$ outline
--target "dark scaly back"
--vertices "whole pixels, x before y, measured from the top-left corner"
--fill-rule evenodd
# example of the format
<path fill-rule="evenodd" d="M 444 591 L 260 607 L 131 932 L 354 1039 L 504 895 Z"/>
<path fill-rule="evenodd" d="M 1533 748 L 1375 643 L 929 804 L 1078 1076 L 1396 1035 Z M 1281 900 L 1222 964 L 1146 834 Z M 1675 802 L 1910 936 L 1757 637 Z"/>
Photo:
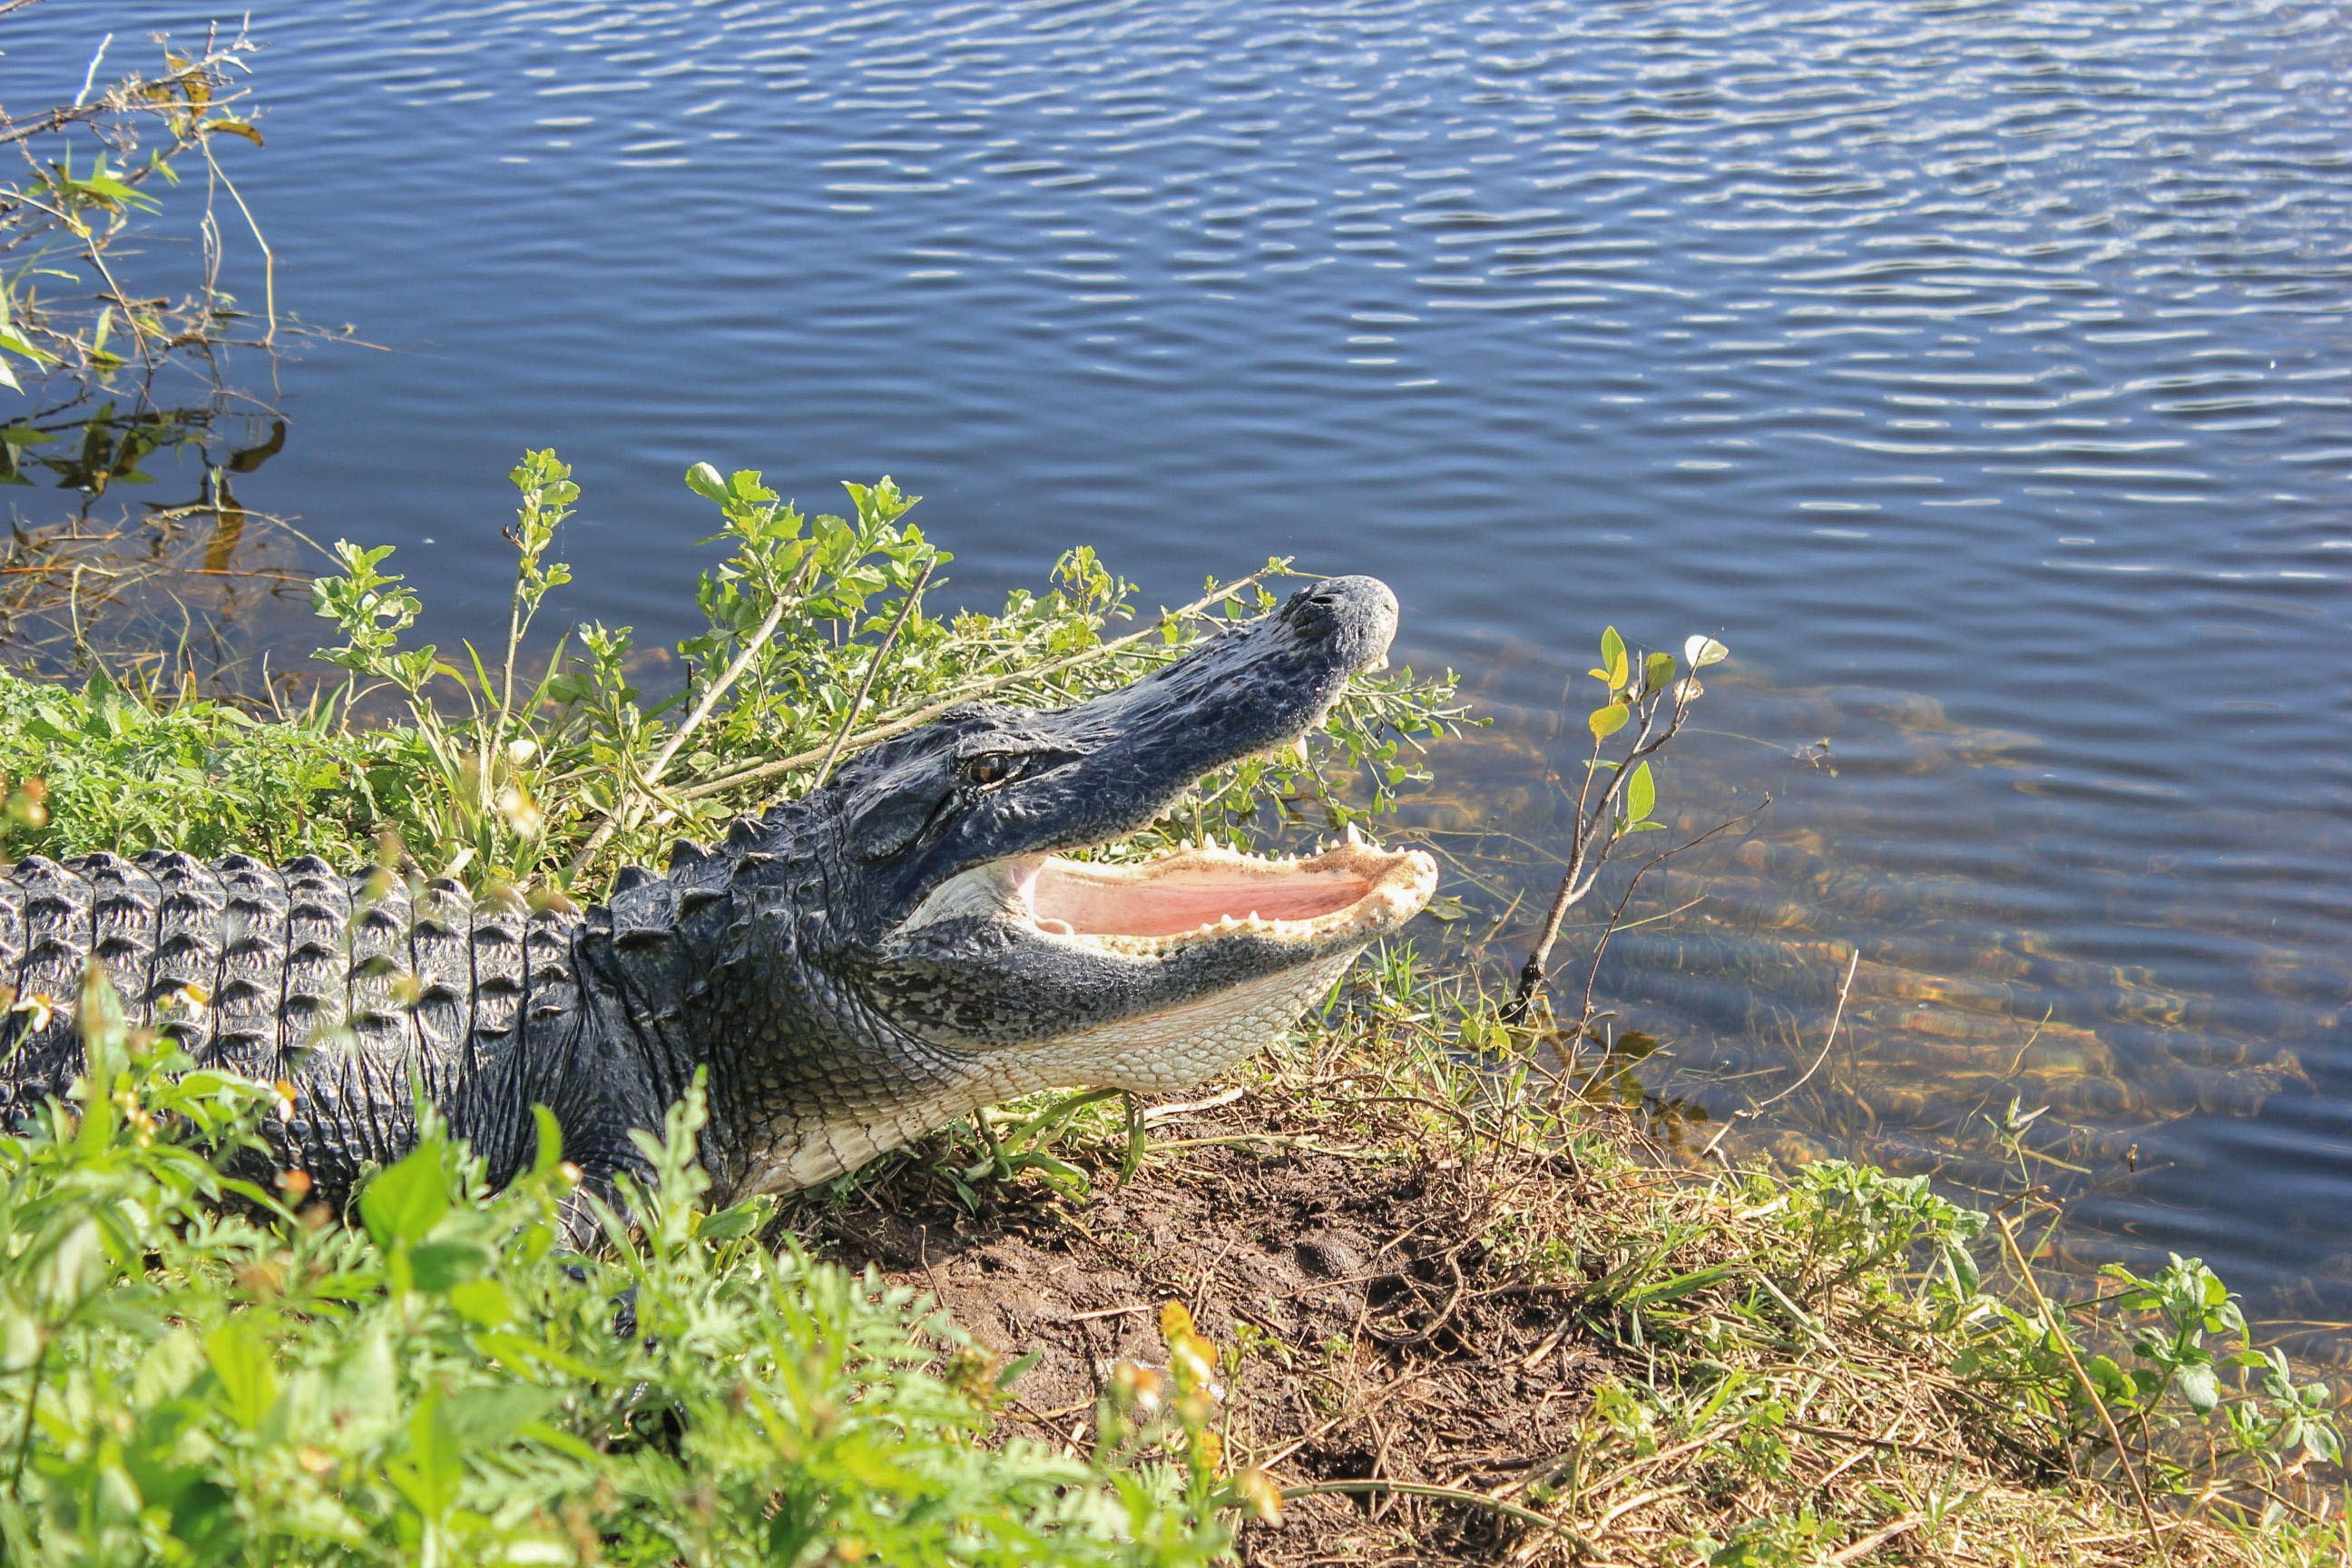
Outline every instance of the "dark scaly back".
<path fill-rule="evenodd" d="M 219 978 L 214 991 L 213 1050 L 198 1059 L 251 1077 L 274 1079 L 281 1075 L 280 1031 L 289 939 L 289 894 L 278 869 L 249 856 L 235 855 L 219 861 L 216 870 L 224 894 Z"/>
<path fill-rule="evenodd" d="M 93 889 L 81 877 L 47 857 L 32 856 L 18 863 L 9 879 L 20 893 L 25 942 L 13 979 L 12 1010 L 0 1031 L 0 1048 L 5 1048 L 8 1082 L 35 1091 L 61 1086 L 81 1060 L 75 1017 L 83 969 L 91 951 Z"/>
<path fill-rule="evenodd" d="M 417 1087 L 409 1080 L 409 1036 L 403 992 L 408 989 L 410 901 L 407 885 L 385 869 L 350 878 L 349 961 L 345 967 L 349 1045 L 334 1054 L 335 1082 L 345 1111 L 341 1121 L 362 1160 L 389 1158 L 399 1150 Z"/>
<path fill-rule="evenodd" d="M 322 1197 L 341 1198 L 369 1164 L 394 1159 L 414 1142 L 415 1090 L 420 1087 L 506 1180 L 528 1159 L 534 1133 L 529 1104 L 563 1096 L 562 1067 L 576 1056 L 581 996 L 572 951 L 579 920 L 565 905 L 528 915 L 511 894 L 476 902 L 459 883 L 445 879 L 415 886 L 383 871 L 354 879 L 308 855 L 278 868 L 242 855 L 208 865 L 178 851 L 151 851 L 134 861 L 102 853 L 65 865 L 34 855 L 0 875 L 0 980 L 19 1005 L 0 1017 L 0 1120 L 9 1122 L 68 1086 L 82 1064 L 75 1015 L 85 967 L 94 958 L 109 974 L 134 1026 L 170 1026 L 199 1061 L 257 1078 L 291 1080 L 291 1115 L 268 1128 L 279 1163 L 307 1170 Z"/>
<path fill-rule="evenodd" d="M 111 853 L 100 852 L 68 864 L 88 882 L 92 893 L 92 954 L 103 967 L 127 1013 L 137 1015 L 147 999 L 156 951 L 161 895 L 154 879 L 134 863 Z"/>
<path fill-rule="evenodd" d="M 471 941 L 473 901 L 463 885 L 446 878 L 423 885 L 412 895 L 407 970 L 415 993 L 408 1021 L 418 1046 L 417 1058 L 427 1094 L 437 1103 L 447 1104 L 457 1085 L 475 1075 L 468 1004 L 473 980 Z"/>
<path fill-rule="evenodd" d="M 150 1017 L 173 1017 L 183 1040 L 200 1061 L 213 1054 L 213 1040 L 221 1017 L 216 989 L 220 985 L 223 954 L 227 937 L 225 891 L 221 874 L 184 852 L 156 850 L 140 856 L 136 864 L 152 879 L 158 890 L 157 931 L 149 984 L 143 997 L 134 999 Z"/>
<path fill-rule="evenodd" d="M 321 858 L 306 855 L 287 863 L 279 871 L 287 900 L 286 945 L 280 970 L 279 1036 L 276 1076 L 291 1077 L 300 1070 L 312 1039 L 343 1026 L 349 1004 L 347 929 L 351 913 L 347 880 Z"/>
<path fill-rule="evenodd" d="M 489 1157 L 491 1180 L 501 1184 L 512 1179 L 535 1143 L 523 1075 L 523 1007 L 526 978 L 525 908 L 520 897 L 509 892 L 488 897 L 473 908 L 469 943 L 472 977 L 466 1091 L 455 1097 L 452 1111 L 453 1129 Z"/>

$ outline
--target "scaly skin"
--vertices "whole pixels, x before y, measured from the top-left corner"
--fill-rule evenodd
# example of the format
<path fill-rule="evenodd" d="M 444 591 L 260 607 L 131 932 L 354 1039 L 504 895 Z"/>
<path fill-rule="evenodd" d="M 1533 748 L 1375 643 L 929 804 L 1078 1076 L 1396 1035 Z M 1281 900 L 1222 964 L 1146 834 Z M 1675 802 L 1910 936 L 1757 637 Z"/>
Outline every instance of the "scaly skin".
<path fill-rule="evenodd" d="M 81 1065 L 73 1006 L 86 963 L 103 966 L 134 1026 L 170 1026 L 201 1063 L 295 1086 L 292 1119 L 268 1127 L 278 1164 L 307 1171 L 322 1198 L 341 1204 L 367 1171 L 414 1146 L 420 1094 L 486 1158 L 493 1181 L 508 1181 L 535 1152 L 534 1104 L 554 1112 L 568 1156 L 604 1191 L 620 1173 L 646 1173 L 629 1132 L 655 1129 L 699 1069 L 707 1073 L 710 1115 L 699 1151 L 719 1202 L 824 1180 L 981 1106 L 1032 1089 L 1084 1086 L 1172 1090 L 1213 1075 L 1285 1029 L 1371 939 L 1419 910 L 1434 879 L 1426 857 L 1352 846 L 1297 866 L 1210 851 L 1108 877 L 1058 858 L 1140 831 L 1213 767 L 1292 743 L 1317 726 L 1352 673 L 1382 659 L 1394 627 L 1394 599 L 1377 581 L 1338 578 L 1124 689 L 1051 712 L 973 705 L 854 755 L 823 790 L 735 825 L 719 847 L 679 846 L 666 874 L 625 871 L 609 903 L 583 912 L 473 900 L 457 882 L 344 876 L 313 857 L 274 868 L 241 855 L 207 865 L 178 852 L 19 862 L 0 882 L 0 981 L 48 1007 L 21 1006 L 0 1023 L 0 1112 L 9 1122 L 68 1085 Z"/>

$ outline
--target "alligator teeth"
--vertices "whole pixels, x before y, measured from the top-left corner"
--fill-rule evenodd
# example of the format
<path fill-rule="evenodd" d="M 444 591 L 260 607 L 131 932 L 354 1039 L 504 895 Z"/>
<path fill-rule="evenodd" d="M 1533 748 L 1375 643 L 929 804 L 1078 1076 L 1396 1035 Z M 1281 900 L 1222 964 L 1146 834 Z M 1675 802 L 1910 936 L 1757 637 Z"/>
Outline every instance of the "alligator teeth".
<path fill-rule="evenodd" d="M 1356 824 L 1352 820 L 1346 825 L 1343 835 L 1344 843 L 1349 847 L 1353 847 L 1361 846 L 1367 841 Z"/>
<path fill-rule="evenodd" d="M 1036 923 L 1041 930 L 1053 934 L 1066 936 L 1076 935 L 1075 928 L 1067 921 L 1056 918 L 1045 917 L 1037 919 Z"/>
<path fill-rule="evenodd" d="M 1368 672 L 1378 672 L 1386 670 L 1389 667 L 1390 662 L 1387 655 L 1383 653 L 1374 661 L 1365 667 Z"/>

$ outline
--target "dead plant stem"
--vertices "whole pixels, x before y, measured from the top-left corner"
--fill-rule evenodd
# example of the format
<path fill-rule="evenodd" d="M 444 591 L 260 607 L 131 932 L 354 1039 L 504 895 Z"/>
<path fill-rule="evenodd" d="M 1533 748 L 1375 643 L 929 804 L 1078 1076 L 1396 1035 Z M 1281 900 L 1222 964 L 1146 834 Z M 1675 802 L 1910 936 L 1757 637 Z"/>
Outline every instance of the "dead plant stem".
<path fill-rule="evenodd" d="M 2010 1215 L 1998 1212 L 1994 1216 L 2005 1249 L 2021 1281 L 2032 1298 L 2050 1336 L 2056 1342 L 2080 1386 L 2105 1427 L 2141 1513 L 2150 1541 L 2161 1563 L 2170 1564 L 2170 1552 L 2149 1498 L 2114 1417 L 2083 1367 L 2064 1325 L 2042 1291 L 2017 1244 Z"/>
<path fill-rule="evenodd" d="M 1047 678 L 1126 649 L 1159 633 L 1160 629 L 1191 616 L 1277 573 L 1288 573 L 1290 563 L 1286 558 L 1221 587 L 1178 610 L 1167 612 L 1143 629 L 1029 669 L 1011 671 L 965 685 L 947 697 L 888 719 L 848 738 L 843 750 L 856 751 L 919 726 L 959 705 L 1012 685 Z M 681 800 L 698 800 L 748 785 L 780 779 L 823 759 L 831 746 L 802 752 L 692 785 L 677 792 Z"/>
<path fill-rule="evenodd" d="M 815 771 L 811 786 L 812 790 L 823 786 L 866 701 L 883 662 L 912 615 L 938 562 L 935 556 L 924 568 L 906 597 L 896 618 L 869 661 L 859 686 L 847 709 L 831 745 Z"/>

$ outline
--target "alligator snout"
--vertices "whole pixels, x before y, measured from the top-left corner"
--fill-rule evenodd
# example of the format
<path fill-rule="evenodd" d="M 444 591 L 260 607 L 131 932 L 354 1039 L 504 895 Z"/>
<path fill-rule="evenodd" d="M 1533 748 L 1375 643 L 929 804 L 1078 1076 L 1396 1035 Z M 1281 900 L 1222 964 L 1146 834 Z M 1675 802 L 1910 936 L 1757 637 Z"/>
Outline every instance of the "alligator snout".
<path fill-rule="evenodd" d="M 1293 595 L 1278 614 L 1278 619 L 1300 638 L 1311 642 L 1331 641 L 1339 644 L 1341 655 L 1353 662 L 1376 658 L 1387 649 L 1398 626 L 1399 605 L 1392 590 L 1376 577 L 1355 575 L 1329 579 Z"/>

